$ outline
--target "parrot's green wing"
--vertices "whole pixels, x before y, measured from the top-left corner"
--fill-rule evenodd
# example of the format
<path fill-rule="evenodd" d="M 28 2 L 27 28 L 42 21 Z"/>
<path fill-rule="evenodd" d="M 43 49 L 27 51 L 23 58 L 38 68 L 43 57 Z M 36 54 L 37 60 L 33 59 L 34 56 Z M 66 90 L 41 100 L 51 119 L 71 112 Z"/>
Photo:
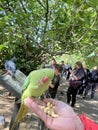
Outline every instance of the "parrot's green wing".
<path fill-rule="evenodd" d="M 16 126 L 16 124 L 20 122 L 22 118 L 24 118 L 26 114 L 28 109 L 27 108 L 24 104 L 21 104 L 21 106 L 18 113 L 13 125 L 11 129 L 12 130 L 14 130 Z"/>
<path fill-rule="evenodd" d="M 30 76 L 31 75 L 27 76 L 27 77 L 22 87 L 22 92 L 27 88 L 30 82 L 30 78 L 31 80 Z"/>
<path fill-rule="evenodd" d="M 29 85 L 32 79 L 33 76 L 34 78 L 34 71 L 32 71 L 26 78 L 26 79 L 22 87 L 22 91 L 24 91 Z"/>

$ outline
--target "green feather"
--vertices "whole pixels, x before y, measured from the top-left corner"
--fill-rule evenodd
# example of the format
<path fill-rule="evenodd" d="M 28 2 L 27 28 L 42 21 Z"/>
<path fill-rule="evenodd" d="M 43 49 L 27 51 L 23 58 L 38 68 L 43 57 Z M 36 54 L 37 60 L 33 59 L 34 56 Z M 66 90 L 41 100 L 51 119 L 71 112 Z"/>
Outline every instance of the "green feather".
<path fill-rule="evenodd" d="M 24 83 L 22 88 L 23 90 L 23 92 L 21 96 L 21 106 L 20 108 L 17 116 L 11 129 L 12 130 L 14 130 L 15 127 L 18 122 L 20 122 L 21 119 L 24 118 L 27 112 L 27 109 L 25 105 L 24 104 L 24 99 L 28 98 L 29 97 L 38 97 L 40 96 L 48 89 L 50 82 L 53 78 L 54 74 L 52 70 L 48 68 L 44 69 L 42 69 L 33 71 L 28 75 Z"/>

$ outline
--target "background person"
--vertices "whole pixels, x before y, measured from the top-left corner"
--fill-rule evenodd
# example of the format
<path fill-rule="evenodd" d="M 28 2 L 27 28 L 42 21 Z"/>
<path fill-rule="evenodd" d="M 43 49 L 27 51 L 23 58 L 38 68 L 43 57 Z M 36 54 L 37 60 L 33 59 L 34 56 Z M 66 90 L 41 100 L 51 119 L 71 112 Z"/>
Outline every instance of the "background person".
<path fill-rule="evenodd" d="M 55 59 L 53 58 L 50 62 L 50 68 L 53 69 L 54 69 L 54 65 L 57 63 Z"/>
<path fill-rule="evenodd" d="M 61 76 L 62 68 L 59 64 L 55 64 L 54 67 L 54 76 L 52 81 L 50 85 L 47 93 L 46 96 L 46 97 L 50 98 L 48 97 L 55 98 L 56 96 L 58 87 L 59 87 Z"/>
<path fill-rule="evenodd" d="M 95 95 L 95 91 L 98 83 L 98 69 L 96 65 L 91 73 L 91 78 L 89 82 L 86 87 L 83 98 L 85 99 L 87 96 L 90 89 L 91 89 L 91 97 L 89 98 L 93 99 Z"/>
<path fill-rule="evenodd" d="M 82 68 L 84 68 L 85 74 L 85 78 L 83 79 L 83 83 L 81 87 L 79 89 L 78 94 L 82 96 L 83 96 L 84 91 L 89 82 L 90 82 L 91 78 L 91 73 L 89 69 L 85 66 Z"/>
<path fill-rule="evenodd" d="M 71 107 L 72 106 L 73 108 L 76 102 L 76 96 L 78 91 L 82 84 L 83 80 L 85 76 L 85 73 L 81 62 L 76 62 L 75 67 L 76 68 L 72 71 L 71 69 L 69 70 L 71 74 L 71 76 L 69 80 L 69 86 L 67 92 L 67 102 L 69 105 L 72 99 Z"/>
<path fill-rule="evenodd" d="M 65 72 L 66 72 L 65 68 L 65 64 L 64 61 L 61 61 L 61 64 L 60 64 L 62 68 L 62 72 L 61 75 L 62 77 L 65 76 Z"/>

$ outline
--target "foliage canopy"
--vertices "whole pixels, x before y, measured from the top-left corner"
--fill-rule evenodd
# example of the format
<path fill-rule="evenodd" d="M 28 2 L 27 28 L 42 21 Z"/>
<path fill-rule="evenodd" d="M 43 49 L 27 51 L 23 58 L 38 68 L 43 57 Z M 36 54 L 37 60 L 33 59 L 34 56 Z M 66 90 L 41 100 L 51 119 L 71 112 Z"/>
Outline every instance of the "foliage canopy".
<path fill-rule="evenodd" d="M 13 55 L 14 56 L 18 59 L 17 67 L 23 70 L 27 73 L 36 68 L 37 64 L 38 65 L 45 60 L 45 57 L 50 57 L 55 55 L 70 54 L 76 53 L 76 54 L 80 53 L 85 57 L 95 50 L 98 45 L 98 40 L 97 42 L 98 36 L 98 0 L 12 0 L 0 0 L 0 53 L 0 57 L 1 57 L 0 61 L 1 67 L 2 67 L 6 59 L 10 59 Z"/>

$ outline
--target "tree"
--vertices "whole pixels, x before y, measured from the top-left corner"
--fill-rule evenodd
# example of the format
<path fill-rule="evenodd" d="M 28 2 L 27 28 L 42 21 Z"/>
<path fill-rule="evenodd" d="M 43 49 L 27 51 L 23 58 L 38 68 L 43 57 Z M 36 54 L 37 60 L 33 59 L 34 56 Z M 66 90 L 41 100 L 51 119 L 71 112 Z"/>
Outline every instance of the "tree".
<path fill-rule="evenodd" d="M 98 21 L 98 13 L 97 0 L 93 1 L 94 0 L 66 0 L 68 1 L 62 0 L 28 0 L 13 0 L 15 1 L 9 0 L 0 0 L 0 16 L 1 14 L 0 23 L 0 38 L 0 44 L 6 46 L 7 46 L 7 48 L 2 50 L 0 54 L 3 57 L 1 61 L 1 68 L 3 65 L 5 60 L 12 57 L 13 55 L 17 57 L 18 60 L 17 67 L 23 70 L 27 73 L 34 69 L 46 59 L 45 57 L 50 57 L 56 55 L 76 53 L 80 52 L 83 54 L 89 46 L 89 51 L 96 48 L 97 41 L 98 27 L 97 29 Z"/>

